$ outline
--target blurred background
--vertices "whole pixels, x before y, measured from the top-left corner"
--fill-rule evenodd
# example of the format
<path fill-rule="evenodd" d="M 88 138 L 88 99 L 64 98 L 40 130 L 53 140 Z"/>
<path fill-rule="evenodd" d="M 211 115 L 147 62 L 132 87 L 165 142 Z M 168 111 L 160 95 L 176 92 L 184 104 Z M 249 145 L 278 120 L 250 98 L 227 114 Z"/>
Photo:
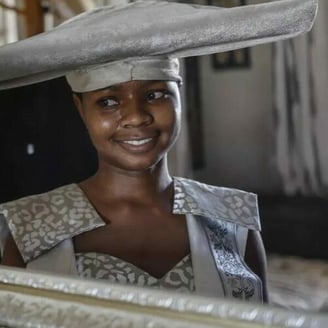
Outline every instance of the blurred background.
<path fill-rule="evenodd" d="M 182 97 L 184 110 L 181 136 L 169 159 L 171 170 L 174 175 L 190 177 L 206 183 L 250 191 L 258 194 L 262 227 L 262 234 L 268 255 L 270 288 L 274 304 L 305 310 L 328 311 L 328 253 L 326 245 L 326 236 L 328 229 L 328 153 L 326 145 L 328 138 L 328 115 L 326 95 L 328 91 L 328 1 L 319 0 L 318 18 L 311 33 L 294 39 L 274 44 L 196 58 L 187 58 L 181 62 L 184 83 Z M 47 82 L 0 92 L 0 147 L 1 151 L 0 174 L 0 203 L 30 194 L 43 192 L 61 185 L 82 180 L 93 173 L 97 166 L 96 156 L 85 130 L 72 103 L 70 90 L 64 78 Z M 125 3 L 134 1 L 122 0 L 0 0 L 0 45 L 13 42 L 46 31 L 79 13 L 99 6 Z M 226 7 L 246 5 L 268 2 L 256 0 L 192 0 L 179 2 Z"/>

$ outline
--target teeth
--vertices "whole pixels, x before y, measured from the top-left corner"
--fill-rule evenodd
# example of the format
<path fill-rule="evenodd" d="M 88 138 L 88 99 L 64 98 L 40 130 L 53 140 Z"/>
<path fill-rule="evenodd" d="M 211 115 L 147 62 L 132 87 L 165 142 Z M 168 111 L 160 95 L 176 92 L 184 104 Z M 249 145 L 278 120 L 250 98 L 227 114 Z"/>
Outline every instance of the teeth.
<path fill-rule="evenodd" d="M 151 138 L 146 138 L 148 139 L 136 140 L 123 141 L 123 143 L 125 143 L 138 146 L 141 145 L 145 144 L 151 141 L 153 139 Z"/>

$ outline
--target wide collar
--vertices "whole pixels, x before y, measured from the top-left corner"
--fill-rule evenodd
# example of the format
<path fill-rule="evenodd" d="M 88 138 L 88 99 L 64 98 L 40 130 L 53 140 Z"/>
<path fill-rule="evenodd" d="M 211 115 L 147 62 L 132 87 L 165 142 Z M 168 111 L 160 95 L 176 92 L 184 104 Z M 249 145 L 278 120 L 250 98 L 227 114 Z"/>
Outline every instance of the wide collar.
<path fill-rule="evenodd" d="M 70 184 L 45 193 L 26 197 L 0 205 L 0 213 L 6 218 L 9 228 L 25 262 L 28 262 L 67 239 L 105 225 L 105 223 L 77 184 Z M 255 230 L 260 229 L 256 195 L 239 190 L 212 186 L 187 179 L 174 177 L 174 193 L 173 214 L 190 214 L 219 220 L 228 221 Z"/>
<path fill-rule="evenodd" d="M 260 230 L 260 223 L 257 202 L 257 195 L 237 189 L 213 186 L 188 179 L 174 177 L 174 199 L 173 214 L 190 214 L 219 220 L 228 221 L 245 227 L 252 230 Z"/>

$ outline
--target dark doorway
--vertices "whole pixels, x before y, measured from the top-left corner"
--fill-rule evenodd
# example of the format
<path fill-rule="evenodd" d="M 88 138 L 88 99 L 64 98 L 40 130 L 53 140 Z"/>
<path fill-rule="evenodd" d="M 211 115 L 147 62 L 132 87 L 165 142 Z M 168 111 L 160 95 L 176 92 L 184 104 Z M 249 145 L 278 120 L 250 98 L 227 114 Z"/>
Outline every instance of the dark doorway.
<path fill-rule="evenodd" d="M 0 149 L 1 153 L 0 172 L 0 203 L 30 194 L 40 193 L 61 185 L 81 180 L 90 175 L 96 170 L 97 163 L 96 154 L 81 120 L 73 104 L 69 87 L 64 78 L 54 80 L 29 86 L 7 90 L 0 92 Z"/>

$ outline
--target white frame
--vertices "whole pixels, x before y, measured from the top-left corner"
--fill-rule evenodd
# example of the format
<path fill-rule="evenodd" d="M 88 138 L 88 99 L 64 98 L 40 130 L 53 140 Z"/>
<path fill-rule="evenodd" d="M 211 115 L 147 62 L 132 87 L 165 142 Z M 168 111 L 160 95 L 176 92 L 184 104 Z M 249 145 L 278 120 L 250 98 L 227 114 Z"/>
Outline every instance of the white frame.
<path fill-rule="evenodd" d="M 324 315 L 288 311 L 267 306 L 242 302 L 229 301 L 225 299 L 216 299 L 146 288 L 119 285 L 90 280 L 52 275 L 0 266 L 0 326 L 13 327 L 49 327 L 53 328 L 66 327 L 79 328 L 90 327 L 137 328 L 141 327 L 158 328 L 172 328 L 217 327 L 222 328 L 245 327 L 289 327 L 324 328 L 328 327 L 328 316 Z"/>

